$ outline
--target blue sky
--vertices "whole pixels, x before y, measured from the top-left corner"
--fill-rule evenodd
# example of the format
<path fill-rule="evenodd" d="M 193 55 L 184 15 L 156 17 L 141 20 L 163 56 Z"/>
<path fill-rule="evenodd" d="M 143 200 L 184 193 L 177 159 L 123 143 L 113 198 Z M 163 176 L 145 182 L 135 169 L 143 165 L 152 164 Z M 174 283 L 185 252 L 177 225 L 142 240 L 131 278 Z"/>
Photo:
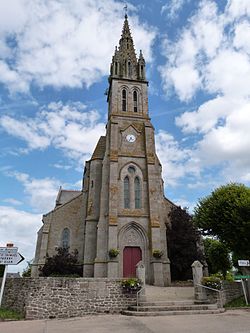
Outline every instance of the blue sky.
<path fill-rule="evenodd" d="M 80 189 L 84 161 L 89 158 L 100 135 L 104 134 L 107 115 L 107 105 L 104 93 L 108 85 L 107 79 L 110 61 L 121 34 L 124 16 L 123 1 L 105 0 L 11 0 L 0 1 L 0 246 L 13 241 L 27 260 L 33 259 L 37 232 L 41 225 L 41 215 L 53 209 L 60 184 L 64 189 Z M 127 1 L 130 27 L 138 55 L 141 48 L 147 63 L 147 77 L 149 81 L 149 111 L 155 130 L 158 156 L 162 162 L 166 196 L 175 203 L 192 209 L 200 198 L 208 194 L 219 185 L 234 181 L 249 185 L 250 181 L 250 99 L 250 0 L 209 0 L 203 1 L 179 0 Z M 22 270 L 24 264 L 11 270 Z"/>

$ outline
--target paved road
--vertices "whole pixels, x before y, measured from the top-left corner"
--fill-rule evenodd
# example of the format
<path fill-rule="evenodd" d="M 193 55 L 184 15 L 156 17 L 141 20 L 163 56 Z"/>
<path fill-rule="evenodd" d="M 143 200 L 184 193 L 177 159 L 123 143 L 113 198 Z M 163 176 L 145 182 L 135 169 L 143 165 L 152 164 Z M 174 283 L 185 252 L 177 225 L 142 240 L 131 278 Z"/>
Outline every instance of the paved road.
<path fill-rule="evenodd" d="M 56 320 L 42 320 L 14 322 L 0 322 L 0 333 L 109 333 L 113 332 L 120 333 L 250 333 L 250 310 L 231 310 L 222 314 L 214 315 L 184 315 L 160 317 L 128 317 L 120 315 L 110 315 L 88 316 L 81 318 L 76 318 Z"/>

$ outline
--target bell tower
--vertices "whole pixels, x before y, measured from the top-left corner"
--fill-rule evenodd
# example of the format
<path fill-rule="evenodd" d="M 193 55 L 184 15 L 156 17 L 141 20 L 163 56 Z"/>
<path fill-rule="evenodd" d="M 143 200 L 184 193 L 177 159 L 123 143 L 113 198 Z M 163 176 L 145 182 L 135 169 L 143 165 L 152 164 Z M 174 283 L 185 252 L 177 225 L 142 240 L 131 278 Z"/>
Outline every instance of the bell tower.
<path fill-rule="evenodd" d="M 91 157 L 85 164 L 82 191 L 68 191 L 60 189 L 55 208 L 43 216 L 43 225 L 39 231 L 35 258 L 32 270 L 32 276 L 38 276 L 39 268 L 44 265 L 47 252 L 51 256 L 55 254 L 55 249 L 65 243 L 65 232 L 71 250 L 76 249 L 83 264 L 83 277 L 100 277 L 119 278 L 134 277 L 136 273 L 136 266 L 139 262 L 145 266 L 146 283 L 161 286 L 170 285 L 170 265 L 167 252 L 166 223 L 168 219 L 168 213 L 173 205 L 164 195 L 161 165 L 155 150 L 154 128 L 150 121 L 148 109 L 148 82 L 146 78 L 146 66 L 142 51 L 137 58 L 127 16 L 125 15 L 121 38 L 112 58 L 108 80 L 109 86 L 107 94 L 108 110 L 108 118 L 106 128 L 106 135 L 100 138 Z"/>
<path fill-rule="evenodd" d="M 141 259 L 146 269 L 146 282 L 161 286 L 170 284 L 170 276 L 169 261 L 167 255 L 166 229 L 164 221 L 164 203 L 163 182 L 161 176 L 161 165 L 155 153 L 154 129 L 150 121 L 148 110 L 148 82 L 146 78 L 145 61 L 141 50 L 137 58 L 126 14 L 119 44 L 115 49 L 110 68 L 109 87 L 107 95 L 108 109 L 108 120 L 106 128 L 106 146 L 102 164 L 102 171 L 100 197 L 98 204 L 100 208 L 98 222 L 95 230 L 94 223 L 89 224 L 93 234 L 96 229 L 96 236 L 85 240 L 85 254 L 93 247 L 93 239 L 96 239 L 96 255 L 94 260 L 93 275 L 97 277 L 129 277 L 135 275 L 135 266 Z M 109 253 L 113 248 L 119 251 L 117 258 L 110 257 Z M 155 250 L 163 254 L 159 259 L 154 257 Z M 91 276 L 91 269 L 88 265 L 85 276 Z"/>

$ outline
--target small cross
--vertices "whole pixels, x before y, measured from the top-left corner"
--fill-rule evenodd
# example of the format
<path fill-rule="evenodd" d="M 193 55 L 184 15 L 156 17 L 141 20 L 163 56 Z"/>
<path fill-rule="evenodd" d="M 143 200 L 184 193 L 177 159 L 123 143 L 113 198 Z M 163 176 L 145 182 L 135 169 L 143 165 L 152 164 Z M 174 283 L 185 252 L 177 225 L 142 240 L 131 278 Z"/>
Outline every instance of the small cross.
<path fill-rule="evenodd" d="M 123 7 L 125 14 L 125 18 L 127 18 L 127 12 L 128 8 L 126 3 L 124 7 L 124 9 Z"/>

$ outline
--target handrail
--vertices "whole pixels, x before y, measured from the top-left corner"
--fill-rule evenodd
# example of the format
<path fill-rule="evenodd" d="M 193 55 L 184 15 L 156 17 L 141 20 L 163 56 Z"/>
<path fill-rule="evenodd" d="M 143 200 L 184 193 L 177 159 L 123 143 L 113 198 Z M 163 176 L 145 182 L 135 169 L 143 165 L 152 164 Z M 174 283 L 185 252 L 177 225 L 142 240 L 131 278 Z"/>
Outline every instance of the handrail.
<path fill-rule="evenodd" d="M 144 289 L 145 291 L 145 287 L 142 287 L 136 294 L 136 299 L 137 297 L 136 302 L 136 310 L 138 313 L 138 308 L 139 304 L 138 306 L 139 300 L 139 295 Z"/>
<path fill-rule="evenodd" d="M 221 304 L 219 304 L 221 308 L 223 307 L 223 303 L 221 295 L 222 295 L 222 290 L 220 290 L 213 288 L 203 285 L 199 284 L 194 285 L 200 287 L 214 291 L 219 293 L 219 303 Z"/>

